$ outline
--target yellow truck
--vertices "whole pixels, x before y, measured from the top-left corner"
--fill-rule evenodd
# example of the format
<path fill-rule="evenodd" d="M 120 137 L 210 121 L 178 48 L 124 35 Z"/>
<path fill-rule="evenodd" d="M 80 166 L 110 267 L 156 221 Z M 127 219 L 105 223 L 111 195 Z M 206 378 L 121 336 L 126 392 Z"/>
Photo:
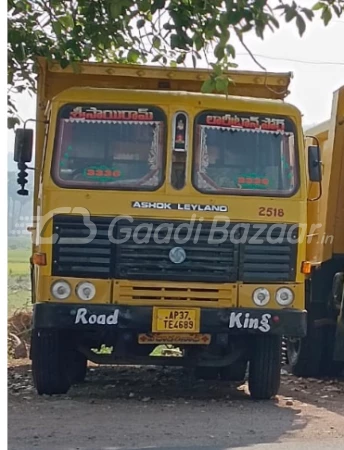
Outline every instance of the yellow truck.
<path fill-rule="evenodd" d="M 321 150 L 323 173 L 321 187 L 309 182 L 308 223 L 308 234 L 306 252 L 306 259 L 311 263 L 312 269 L 306 281 L 306 308 L 308 312 L 308 329 L 307 336 L 302 339 L 292 338 L 288 340 L 288 357 L 293 373 L 300 376 L 312 376 L 337 375 L 341 373 L 344 368 L 344 300 L 343 296 L 344 270 L 344 85 L 334 93 L 330 119 L 306 131 L 307 139 L 317 142 Z"/>
<path fill-rule="evenodd" d="M 188 367 L 198 377 L 242 381 L 248 369 L 248 384 L 251 398 L 267 400 L 279 392 L 282 336 L 300 338 L 306 336 L 305 281 L 310 266 L 306 258 L 305 225 L 307 221 L 308 178 L 319 188 L 321 179 L 319 148 L 313 144 L 305 149 L 300 110 L 285 102 L 292 74 L 236 71 L 227 73 L 232 81 L 227 95 L 201 93 L 202 84 L 209 76 L 208 70 L 93 63 L 80 63 L 77 71 L 39 58 L 34 169 L 34 223 L 31 229 L 33 242 L 31 264 L 33 315 L 31 353 L 33 378 L 38 394 L 65 394 L 72 384 L 85 378 L 87 360 L 102 364 L 161 364 Z M 25 195 L 25 174 L 32 157 L 33 130 L 25 127 L 17 130 L 14 157 L 19 169 L 19 193 Z M 153 351 L 160 343 L 179 347 L 181 355 L 177 357 L 154 356 Z M 103 344 L 111 349 L 107 354 L 98 351 Z M 306 153 L 311 163 L 307 170 Z"/>

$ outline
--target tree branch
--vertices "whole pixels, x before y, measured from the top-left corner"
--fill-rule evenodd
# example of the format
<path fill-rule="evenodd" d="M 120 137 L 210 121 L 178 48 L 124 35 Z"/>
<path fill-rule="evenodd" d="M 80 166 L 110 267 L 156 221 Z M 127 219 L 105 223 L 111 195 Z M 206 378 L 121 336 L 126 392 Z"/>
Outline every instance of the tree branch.
<path fill-rule="evenodd" d="M 234 29 L 236 34 L 240 42 L 245 49 L 248 53 L 252 59 L 261 69 L 265 71 L 267 70 L 264 66 L 260 64 L 253 54 L 244 42 L 240 32 L 235 28 Z"/>

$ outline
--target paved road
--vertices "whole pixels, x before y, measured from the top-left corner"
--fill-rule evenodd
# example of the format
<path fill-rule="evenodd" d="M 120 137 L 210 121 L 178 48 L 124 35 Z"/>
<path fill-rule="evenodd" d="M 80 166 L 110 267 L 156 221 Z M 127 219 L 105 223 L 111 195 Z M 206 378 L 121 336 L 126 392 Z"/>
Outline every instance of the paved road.
<path fill-rule="evenodd" d="M 32 388 L 28 365 L 9 369 L 9 450 L 118 450 L 141 449 L 170 450 L 215 450 L 238 449 L 263 450 L 306 450 L 344 449 L 344 381 L 322 383 L 316 380 L 306 381 L 284 375 L 281 393 L 274 401 L 256 402 L 249 398 L 243 387 L 222 382 L 195 382 L 191 385 L 186 383 L 183 373 L 177 369 L 124 368 L 116 369 L 107 368 L 93 369 L 89 374 L 87 383 L 72 388 L 68 396 L 54 397 L 37 397 Z"/>

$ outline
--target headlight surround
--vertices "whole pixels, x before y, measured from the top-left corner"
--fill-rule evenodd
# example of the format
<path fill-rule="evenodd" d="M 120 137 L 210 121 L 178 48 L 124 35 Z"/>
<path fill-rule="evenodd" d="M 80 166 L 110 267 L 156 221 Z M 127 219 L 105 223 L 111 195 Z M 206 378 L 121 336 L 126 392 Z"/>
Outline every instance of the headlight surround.
<path fill-rule="evenodd" d="M 68 298 L 70 296 L 71 292 L 71 287 L 67 281 L 63 280 L 58 280 L 54 282 L 53 282 L 51 286 L 51 292 L 54 297 L 55 298 L 59 300 L 64 300 Z"/>
<path fill-rule="evenodd" d="M 294 300 L 294 293 L 290 288 L 284 287 L 277 290 L 275 296 L 276 302 L 281 306 L 289 306 Z"/>
<path fill-rule="evenodd" d="M 94 285 L 90 282 L 84 281 L 85 282 L 81 282 L 75 287 L 76 294 L 80 299 L 84 301 L 88 301 L 92 300 L 95 296 L 96 292 L 96 289 Z"/>
<path fill-rule="evenodd" d="M 265 288 L 256 288 L 252 295 L 252 299 L 256 306 L 262 307 L 268 304 L 270 300 L 270 292 Z"/>

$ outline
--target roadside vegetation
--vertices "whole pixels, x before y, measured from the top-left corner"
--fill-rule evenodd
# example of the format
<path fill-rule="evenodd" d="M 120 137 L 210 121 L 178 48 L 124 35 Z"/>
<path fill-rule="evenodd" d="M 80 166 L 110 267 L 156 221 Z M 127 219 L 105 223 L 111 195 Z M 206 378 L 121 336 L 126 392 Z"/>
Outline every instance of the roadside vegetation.
<path fill-rule="evenodd" d="M 30 335 L 31 319 L 31 312 L 30 308 L 31 304 L 30 279 L 29 271 L 30 241 L 29 237 L 25 236 L 8 238 L 8 356 L 11 358 L 22 358 L 27 356 L 27 348 Z"/>

